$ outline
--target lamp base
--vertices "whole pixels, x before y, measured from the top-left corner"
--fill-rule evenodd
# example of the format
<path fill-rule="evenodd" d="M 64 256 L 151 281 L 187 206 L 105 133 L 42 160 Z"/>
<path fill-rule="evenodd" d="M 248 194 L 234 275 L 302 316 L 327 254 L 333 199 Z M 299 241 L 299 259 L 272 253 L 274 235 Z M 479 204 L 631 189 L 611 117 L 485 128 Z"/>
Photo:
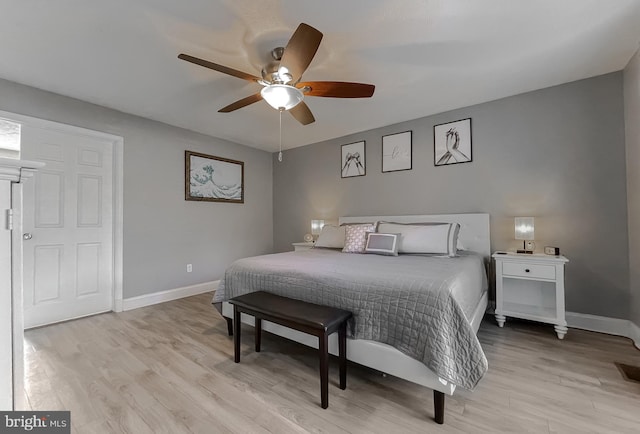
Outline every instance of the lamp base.
<path fill-rule="evenodd" d="M 523 249 L 519 249 L 515 252 L 522 254 L 533 254 L 533 251 L 535 247 L 535 245 L 532 241 L 528 240 L 530 241 L 523 240 Z"/>

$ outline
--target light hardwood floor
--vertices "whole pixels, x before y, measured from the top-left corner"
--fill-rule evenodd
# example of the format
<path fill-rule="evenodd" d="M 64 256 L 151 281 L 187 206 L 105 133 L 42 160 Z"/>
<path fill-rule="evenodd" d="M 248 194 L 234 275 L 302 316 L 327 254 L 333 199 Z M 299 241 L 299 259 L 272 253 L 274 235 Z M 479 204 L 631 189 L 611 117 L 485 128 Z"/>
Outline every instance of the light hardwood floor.
<path fill-rule="evenodd" d="M 347 390 L 338 389 L 337 359 L 331 359 L 329 409 L 320 409 L 319 380 L 316 351 L 264 332 L 261 353 L 254 353 L 251 329 L 243 333 L 242 363 L 234 364 L 232 339 L 226 335 L 226 324 L 210 304 L 210 293 L 118 314 L 109 313 L 50 326 L 26 332 L 26 393 L 32 410 L 70 410 L 73 433 L 265 433 L 344 433 L 453 432 L 462 433 L 533 433 L 640 432 L 640 384 L 623 381 L 613 361 L 640 365 L 640 354 L 627 339 L 571 329 L 563 342 L 557 339 L 551 326 L 509 320 L 502 330 L 487 316 L 478 335 L 489 361 L 489 371 L 474 392 L 460 391 L 446 401 L 445 425 L 435 425 L 431 390 L 349 363 Z"/>

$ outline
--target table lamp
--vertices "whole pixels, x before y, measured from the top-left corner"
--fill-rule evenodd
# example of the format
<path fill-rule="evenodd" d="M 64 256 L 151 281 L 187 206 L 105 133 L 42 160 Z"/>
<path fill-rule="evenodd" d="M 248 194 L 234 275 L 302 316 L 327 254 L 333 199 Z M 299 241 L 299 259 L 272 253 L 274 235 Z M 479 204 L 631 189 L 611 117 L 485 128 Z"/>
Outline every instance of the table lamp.
<path fill-rule="evenodd" d="M 521 253 L 532 254 L 535 247 L 535 245 L 532 241 L 534 240 L 534 217 L 515 217 L 515 239 L 519 240 L 523 240 L 523 249 L 518 249 L 516 253 Z"/>
<path fill-rule="evenodd" d="M 324 220 L 311 220 L 311 233 L 315 241 L 315 239 L 319 236 L 324 225 L 325 224 Z"/>

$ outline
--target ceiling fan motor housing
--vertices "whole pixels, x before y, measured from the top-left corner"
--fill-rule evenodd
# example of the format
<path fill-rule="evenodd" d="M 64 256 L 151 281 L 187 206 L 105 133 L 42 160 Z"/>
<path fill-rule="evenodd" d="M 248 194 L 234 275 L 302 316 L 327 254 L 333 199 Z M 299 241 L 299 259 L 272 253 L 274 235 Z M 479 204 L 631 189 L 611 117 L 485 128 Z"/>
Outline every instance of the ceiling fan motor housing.
<path fill-rule="evenodd" d="M 286 84 L 292 81 L 292 77 L 286 69 L 281 71 L 280 62 L 285 49 L 283 46 L 272 49 L 271 54 L 274 60 L 270 62 L 261 70 L 261 74 L 264 81 L 274 84 Z"/>

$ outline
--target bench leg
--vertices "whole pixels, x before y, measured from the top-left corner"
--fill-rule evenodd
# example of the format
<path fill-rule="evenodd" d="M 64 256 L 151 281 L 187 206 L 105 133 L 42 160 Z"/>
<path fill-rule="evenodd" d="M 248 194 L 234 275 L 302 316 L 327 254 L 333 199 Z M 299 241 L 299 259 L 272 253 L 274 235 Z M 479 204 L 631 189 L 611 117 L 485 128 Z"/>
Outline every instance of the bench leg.
<path fill-rule="evenodd" d="M 329 364 L 328 347 L 328 336 L 325 331 L 324 335 L 319 336 L 319 346 L 320 368 L 321 392 L 321 407 L 325 410 L 328 406 L 328 368 Z"/>
<path fill-rule="evenodd" d="M 340 327 L 338 332 L 339 340 L 339 355 L 340 389 L 346 389 L 346 372 L 347 368 L 346 349 L 346 330 L 347 324 L 345 321 Z"/>
<path fill-rule="evenodd" d="M 239 364 L 240 360 L 240 354 L 241 332 L 241 314 L 237 307 L 238 306 L 234 306 L 234 318 L 233 322 L 234 334 L 233 332 L 234 338 L 234 362 Z"/>
<path fill-rule="evenodd" d="M 225 317 L 225 318 L 227 325 L 228 336 L 233 336 L 233 320 L 230 318 Z"/>
<path fill-rule="evenodd" d="M 260 352 L 261 348 L 261 339 L 262 319 L 256 317 L 254 327 L 255 325 L 255 350 L 256 352 Z"/>
<path fill-rule="evenodd" d="M 434 390 L 434 404 L 435 422 L 439 424 L 444 424 L 445 399 L 445 394 L 441 392 Z"/>

